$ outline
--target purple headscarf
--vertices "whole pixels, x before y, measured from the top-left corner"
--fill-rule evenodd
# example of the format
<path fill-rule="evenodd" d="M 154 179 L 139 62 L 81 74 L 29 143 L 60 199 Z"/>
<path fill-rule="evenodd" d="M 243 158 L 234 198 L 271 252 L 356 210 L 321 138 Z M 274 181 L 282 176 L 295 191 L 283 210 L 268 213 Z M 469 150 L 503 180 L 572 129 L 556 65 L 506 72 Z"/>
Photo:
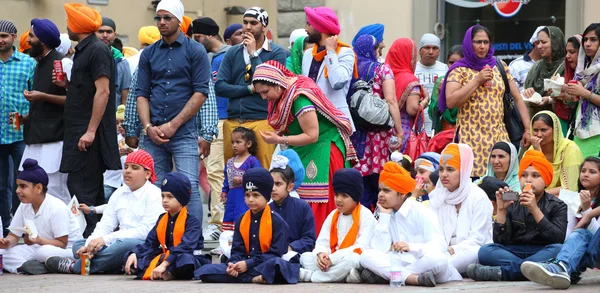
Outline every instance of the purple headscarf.
<path fill-rule="evenodd" d="M 462 46 L 464 54 L 463 58 L 453 64 L 446 73 L 446 78 L 452 70 L 458 67 L 466 67 L 480 72 L 487 64 L 492 68 L 496 66 L 496 58 L 493 57 L 495 51 L 493 46 L 490 42 L 490 47 L 486 56 L 482 59 L 478 58 L 473 48 L 472 37 L 472 32 L 475 28 L 483 26 L 478 25 L 474 25 L 467 30 L 463 39 Z M 438 98 L 438 107 L 441 112 L 444 112 L 447 108 L 445 92 L 447 79 L 445 78 L 440 90 Z"/>
<path fill-rule="evenodd" d="M 355 41 L 354 50 L 358 59 L 358 68 L 359 78 L 368 81 L 374 77 L 374 72 L 378 64 L 375 48 L 377 44 L 377 41 L 375 37 L 371 35 L 362 35 Z"/>

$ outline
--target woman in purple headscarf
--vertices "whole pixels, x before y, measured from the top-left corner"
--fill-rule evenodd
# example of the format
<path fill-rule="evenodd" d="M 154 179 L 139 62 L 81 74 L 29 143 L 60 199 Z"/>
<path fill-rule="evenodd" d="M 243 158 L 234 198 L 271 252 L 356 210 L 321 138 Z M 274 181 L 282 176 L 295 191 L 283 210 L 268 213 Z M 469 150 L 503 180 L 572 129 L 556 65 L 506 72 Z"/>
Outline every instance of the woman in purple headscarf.
<path fill-rule="evenodd" d="M 442 113 L 448 108 L 459 108 L 456 123 L 455 142 L 468 144 L 474 150 L 474 166 L 471 177 L 484 177 L 487 172 L 487 159 L 495 142 L 510 140 L 504 122 L 504 108 L 503 97 L 506 89 L 501 75 L 496 65 L 496 58 L 493 57 L 494 49 L 491 43 L 489 30 L 483 26 L 475 25 L 468 29 L 464 37 L 462 45 L 465 57 L 453 64 L 449 69 L 444 82 L 440 91 L 438 106 Z M 524 125 L 525 130 L 522 143 L 527 146 L 529 145 L 529 117 L 526 106 L 520 95 L 518 87 L 509 71 L 508 66 L 502 61 L 510 86 L 509 91 L 514 97 Z"/>
<path fill-rule="evenodd" d="M 394 75 L 389 65 L 377 61 L 379 57 L 378 49 L 380 44 L 374 36 L 366 34 L 358 37 L 354 43 L 354 50 L 358 58 L 358 63 L 359 79 L 367 81 L 373 79 L 373 92 L 386 101 L 389 106 L 391 116 L 395 126 L 395 130 L 365 130 L 356 125 L 356 132 L 351 136 L 351 140 L 357 151 L 359 163 L 353 167 L 362 173 L 364 184 L 364 192 L 360 202 L 366 207 L 372 209 L 376 206 L 377 202 L 379 173 L 383 170 L 383 165 L 388 161 L 390 153 L 388 146 L 389 138 L 395 135 L 401 143 L 403 140 L 403 134 L 401 117 L 399 105 L 396 98 Z"/>

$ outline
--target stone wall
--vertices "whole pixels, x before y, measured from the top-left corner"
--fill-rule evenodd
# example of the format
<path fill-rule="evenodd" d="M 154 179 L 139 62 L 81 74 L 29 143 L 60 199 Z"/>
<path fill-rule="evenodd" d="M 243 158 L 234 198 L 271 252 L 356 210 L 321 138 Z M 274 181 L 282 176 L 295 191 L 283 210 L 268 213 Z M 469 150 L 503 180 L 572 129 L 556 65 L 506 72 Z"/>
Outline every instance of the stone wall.
<path fill-rule="evenodd" d="M 311 7 L 324 6 L 326 2 L 325 0 L 278 0 L 278 9 L 277 26 L 278 44 L 286 48 L 289 46 L 289 37 L 292 31 L 299 28 L 304 28 L 306 24 L 306 17 L 304 11 L 304 7 L 309 6 Z"/>

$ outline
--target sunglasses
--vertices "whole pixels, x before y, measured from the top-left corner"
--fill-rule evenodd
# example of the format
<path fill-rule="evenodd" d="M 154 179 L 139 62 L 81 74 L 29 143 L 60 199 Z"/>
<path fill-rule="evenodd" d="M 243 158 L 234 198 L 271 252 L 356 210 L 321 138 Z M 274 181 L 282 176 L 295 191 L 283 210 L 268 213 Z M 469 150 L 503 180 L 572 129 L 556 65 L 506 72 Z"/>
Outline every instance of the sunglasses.
<path fill-rule="evenodd" d="M 488 40 L 473 40 L 472 43 L 478 45 L 489 45 L 490 43 L 490 41 Z"/>
<path fill-rule="evenodd" d="M 157 22 L 161 22 L 159 21 L 164 20 L 165 22 L 169 22 L 173 20 L 173 17 L 166 15 L 168 16 L 162 16 L 162 17 L 157 15 L 157 16 L 154 17 L 154 21 Z"/>
<path fill-rule="evenodd" d="M 250 79 L 251 77 L 250 73 L 251 75 L 251 64 L 247 64 L 245 69 L 246 71 L 245 76 L 245 80 L 247 83 Z"/>

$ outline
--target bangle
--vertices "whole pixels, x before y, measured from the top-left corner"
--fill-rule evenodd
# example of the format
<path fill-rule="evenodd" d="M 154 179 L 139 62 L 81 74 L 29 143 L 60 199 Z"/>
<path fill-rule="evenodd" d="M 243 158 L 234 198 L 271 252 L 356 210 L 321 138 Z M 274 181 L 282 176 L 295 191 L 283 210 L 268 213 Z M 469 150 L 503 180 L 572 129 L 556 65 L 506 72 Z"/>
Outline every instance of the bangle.
<path fill-rule="evenodd" d="M 90 215 L 94 215 L 95 213 L 95 207 L 94 206 L 90 206 Z"/>
<path fill-rule="evenodd" d="M 248 88 L 247 86 L 249 94 L 253 94 L 253 92 L 250 85 L 248 85 Z"/>
<path fill-rule="evenodd" d="M 284 139 L 283 145 L 287 147 L 289 144 L 288 138 L 287 136 L 283 136 L 283 141 Z"/>
<path fill-rule="evenodd" d="M 591 101 L 594 95 L 593 91 L 590 91 L 590 94 L 588 98 L 587 97 L 588 101 Z"/>

